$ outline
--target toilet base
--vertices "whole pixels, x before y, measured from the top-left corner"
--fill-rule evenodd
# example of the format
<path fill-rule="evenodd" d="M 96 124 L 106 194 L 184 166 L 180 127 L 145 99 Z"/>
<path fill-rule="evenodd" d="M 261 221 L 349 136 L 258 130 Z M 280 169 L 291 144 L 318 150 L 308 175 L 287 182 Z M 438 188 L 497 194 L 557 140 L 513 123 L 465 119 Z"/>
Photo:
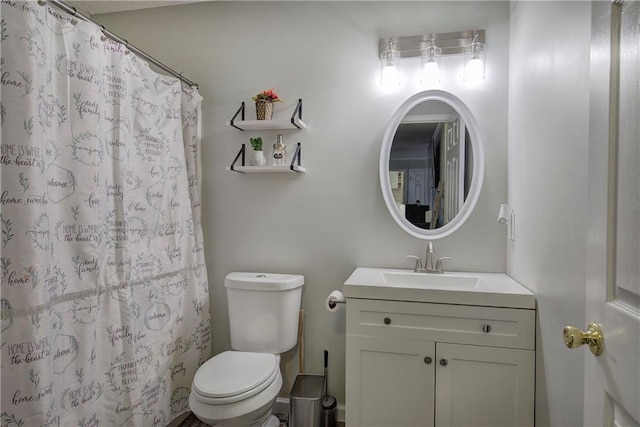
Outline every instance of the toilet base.
<path fill-rule="evenodd" d="M 275 416 L 269 413 L 266 419 L 262 419 L 252 424 L 247 425 L 241 422 L 240 424 L 235 424 L 234 422 L 230 423 L 223 422 L 218 424 L 208 424 L 212 421 L 206 421 L 201 419 L 199 420 L 203 422 L 210 426 L 217 427 L 240 427 L 238 426 L 247 427 L 280 427 L 280 420 Z"/>
<path fill-rule="evenodd" d="M 266 420 L 266 421 L 263 425 L 263 427 L 278 427 L 280 426 L 280 422 L 278 418 L 276 416 L 272 415 Z"/>

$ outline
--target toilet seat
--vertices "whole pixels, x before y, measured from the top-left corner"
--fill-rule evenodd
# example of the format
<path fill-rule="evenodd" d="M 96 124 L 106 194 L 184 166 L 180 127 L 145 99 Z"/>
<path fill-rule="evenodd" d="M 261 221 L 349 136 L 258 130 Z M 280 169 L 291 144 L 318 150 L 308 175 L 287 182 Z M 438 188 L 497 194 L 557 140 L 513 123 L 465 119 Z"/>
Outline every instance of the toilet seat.
<path fill-rule="evenodd" d="M 261 392 L 274 382 L 279 373 L 278 356 L 268 353 L 261 353 L 226 351 L 205 362 L 197 371 L 193 381 L 194 398 L 203 403 L 217 405 L 228 404 L 247 399 Z"/>

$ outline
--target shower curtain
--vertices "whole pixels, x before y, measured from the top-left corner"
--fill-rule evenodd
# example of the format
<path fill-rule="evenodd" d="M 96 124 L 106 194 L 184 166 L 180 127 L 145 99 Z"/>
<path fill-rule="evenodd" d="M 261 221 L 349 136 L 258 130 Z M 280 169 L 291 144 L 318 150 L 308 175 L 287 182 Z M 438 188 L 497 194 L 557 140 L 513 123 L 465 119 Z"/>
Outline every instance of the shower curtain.
<path fill-rule="evenodd" d="M 209 356 L 210 323 L 208 290 L 201 225 L 199 180 L 200 94 L 177 79 L 157 74 L 120 44 L 105 38 L 95 25 L 73 19 L 56 9 L 33 2 L 2 0 L 0 23 L 1 51 L 1 241 L 1 426 L 163 426 L 188 409 L 188 397 L 194 372 Z"/>

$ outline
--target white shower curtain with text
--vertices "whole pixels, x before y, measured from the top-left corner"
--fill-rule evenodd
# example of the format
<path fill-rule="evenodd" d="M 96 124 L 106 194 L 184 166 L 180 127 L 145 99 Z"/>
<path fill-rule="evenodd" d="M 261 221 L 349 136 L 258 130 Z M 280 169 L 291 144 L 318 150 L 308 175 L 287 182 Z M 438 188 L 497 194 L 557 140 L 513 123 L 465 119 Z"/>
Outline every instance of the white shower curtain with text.
<path fill-rule="evenodd" d="M 2 75 L 1 112 L 1 297 L 1 426 L 141 426 L 163 426 L 188 409 L 189 390 L 196 370 L 209 356 L 210 325 L 208 288 L 201 226 L 199 178 L 200 94 L 177 79 L 158 74 L 120 44 L 106 39 L 95 25 L 74 20 L 52 7 L 38 5 L 35 1 L 2 1 L 0 23 Z"/>

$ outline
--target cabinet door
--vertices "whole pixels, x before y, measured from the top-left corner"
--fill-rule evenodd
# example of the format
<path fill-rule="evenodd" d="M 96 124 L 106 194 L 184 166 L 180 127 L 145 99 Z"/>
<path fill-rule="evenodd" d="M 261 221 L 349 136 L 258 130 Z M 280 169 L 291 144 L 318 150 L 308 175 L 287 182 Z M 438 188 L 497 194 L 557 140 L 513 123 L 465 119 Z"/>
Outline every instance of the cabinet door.
<path fill-rule="evenodd" d="M 436 427 L 461 426 L 472 427 L 481 426 L 499 427 L 534 426 L 534 351 L 455 344 L 445 344 L 437 343 L 436 385 Z"/>
<path fill-rule="evenodd" d="M 356 336 L 348 336 L 346 342 L 346 424 L 350 427 L 358 426 L 369 427 L 433 426 L 434 420 L 434 384 L 435 344 L 431 342 Z"/>

